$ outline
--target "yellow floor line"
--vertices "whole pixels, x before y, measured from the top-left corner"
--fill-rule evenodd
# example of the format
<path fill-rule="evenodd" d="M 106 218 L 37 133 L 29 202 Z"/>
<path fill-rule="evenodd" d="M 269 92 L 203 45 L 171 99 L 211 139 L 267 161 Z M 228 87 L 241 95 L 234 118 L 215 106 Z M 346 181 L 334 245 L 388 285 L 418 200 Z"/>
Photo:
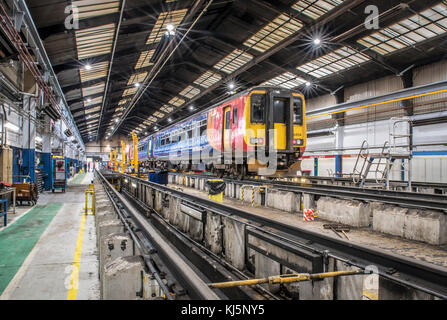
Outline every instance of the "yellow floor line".
<path fill-rule="evenodd" d="M 82 247 L 84 231 L 85 227 L 86 219 L 86 215 L 82 214 L 81 222 L 81 226 L 79 232 L 77 240 L 77 244 L 74 256 L 71 275 L 70 280 L 69 290 L 67 296 L 67 300 L 76 300 L 77 296 L 79 276 L 79 272 L 81 256 Z"/>

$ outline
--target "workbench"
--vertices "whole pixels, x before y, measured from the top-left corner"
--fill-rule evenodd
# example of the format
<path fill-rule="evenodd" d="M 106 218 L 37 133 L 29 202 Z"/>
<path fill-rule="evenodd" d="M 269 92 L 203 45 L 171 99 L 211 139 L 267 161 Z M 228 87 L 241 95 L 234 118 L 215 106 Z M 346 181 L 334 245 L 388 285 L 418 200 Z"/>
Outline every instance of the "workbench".
<path fill-rule="evenodd" d="M 12 192 L 13 196 L 13 202 L 12 200 L 13 206 L 13 214 L 17 213 L 16 212 L 16 188 L 5 188 L 1 190 L 0 191 L 0 198 L 5 195 L 11 194 Z"/>

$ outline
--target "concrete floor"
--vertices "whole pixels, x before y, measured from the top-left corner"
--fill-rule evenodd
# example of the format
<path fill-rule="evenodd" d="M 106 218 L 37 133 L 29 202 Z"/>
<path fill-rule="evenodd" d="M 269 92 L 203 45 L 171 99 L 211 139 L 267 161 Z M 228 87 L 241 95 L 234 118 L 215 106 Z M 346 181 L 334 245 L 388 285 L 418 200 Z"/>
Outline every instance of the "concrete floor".
<path fill-rule="evenodd" d="M 88 215 L 83 220 L 83 210 L 85 198 L 84 191 L 93 178 L 93 173 L 87 173 L 84 178 L 80 176 L 74 177 L 73 181 L 77 183 L 81 182 L 81 185 L 70 184 L 66 193 L 41 193 L 37 206 L 47 206 L 51 204 L 60 204 L 60 207 L 12 279 L 0 297 L 0 299 L 24 300 L 37 299 L 64 300 L 68 298 L 82 300 L 95 300 L 99 298 L 98 257 L 96 243 L 95 223 L 94 216 Z M 27 211 L 18 213 L 12 220 L 8 228 L 18 221 L 22 217 L 33 211 L 28 209 Z M 5 262 L 0 263 L 0 268 L 4 267 Z M 82 221 L 84 229 L 80 233 Z M 74 284 L 78 280 L 77 291 Z M 0 238 L 2 233 L 0 229 Z"/>

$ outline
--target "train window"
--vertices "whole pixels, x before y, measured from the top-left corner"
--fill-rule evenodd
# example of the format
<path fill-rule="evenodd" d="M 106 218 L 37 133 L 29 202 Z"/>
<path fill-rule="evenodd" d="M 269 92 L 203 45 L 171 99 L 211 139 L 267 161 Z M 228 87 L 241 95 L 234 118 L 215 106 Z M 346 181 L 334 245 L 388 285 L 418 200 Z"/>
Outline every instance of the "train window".
<path fill-rule="evenodd" d="M 262 94 L 253 94 L 250 99 L 251 99 L 251 122 L 254 123 L 263 123 L 265 118 L 265 114 L 266 96 Z"/>
<path fill-rule="evenodd" d="M 188 134 L 188 139 L 191 139 L 193 137 L 193 133 L 192 129 L 187 132 Z"/>
<path fill-rule="evenodd" d="M 164 146 L 165 144 L 165 139 L 161 139 L 161 146 Z"/>
<path fill-rule="evenodd" d="M 273 107 L 273 117 L 274 123 L 285 123 L 286 121 L 286 114 L 287 106 L 290 106 L 290 100 L 285 98 L 274 98 Z"/>
<path fill-rule="evenodd" d="M 234 108 L 233 111 L 233 123 L 237 123 L 237 120 L 238 112 L 237 108 Z"/>
<path fill-rule="evenodd" d="M 225 112 L 225 129 L 230 129 L 231 113 L 231 111 L 229 110 Z"/>
<path fill-rule="evenodd" d="M 293 114 L 293 118 L 294 124 L 301 125 L 303 124 L 303 102 L 301 98 L 297 97 L 294 98 Z"/>
<path fill-rule="evenodd" d="M 207 129 L 207 125 L 205 124 L 206 125 L 202 125 L 200 128 L 200 136 L 203 136 L 204 133 Z"/>

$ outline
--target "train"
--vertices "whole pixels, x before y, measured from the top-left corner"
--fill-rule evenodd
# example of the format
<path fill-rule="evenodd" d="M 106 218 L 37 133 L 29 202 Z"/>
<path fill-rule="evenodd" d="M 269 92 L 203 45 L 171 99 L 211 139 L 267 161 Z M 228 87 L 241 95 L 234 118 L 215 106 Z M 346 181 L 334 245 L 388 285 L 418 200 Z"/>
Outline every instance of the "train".
<path fill-rule="evenodd" d="M 305 151 L 307 140 L 306 117 L 306 108 L 304 96 L 299 92 L 279 87 L 264 86 L 249 89 L 234 95 L 195 114 L 180 122 L 176 123 L 141 140 L 138 144 L 138 159 L 142 168 L 151 169 L 160 168 L 168 170 L 187 171 L 206 171 L 221 176 L 232 176 L 240 178 L 250 175 L 260 175 L 296 174 L 300 169 L 301 158 Z"/>

